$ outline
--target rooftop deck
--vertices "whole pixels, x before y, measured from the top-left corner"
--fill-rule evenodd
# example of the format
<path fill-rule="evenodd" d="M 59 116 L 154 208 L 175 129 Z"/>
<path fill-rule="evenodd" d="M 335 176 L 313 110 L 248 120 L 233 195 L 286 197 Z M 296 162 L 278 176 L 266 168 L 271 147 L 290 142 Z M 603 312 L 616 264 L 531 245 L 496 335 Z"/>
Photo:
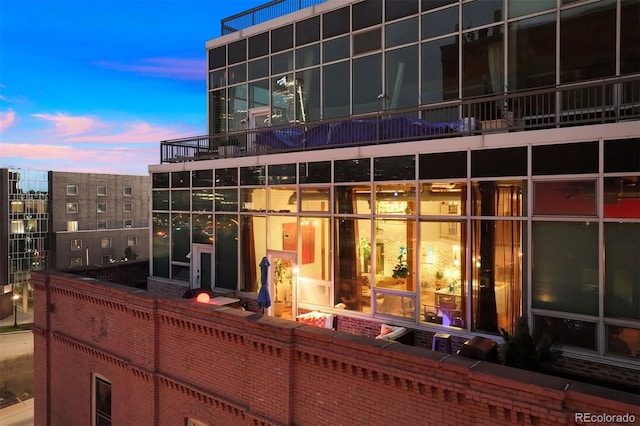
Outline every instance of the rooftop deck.
<path fill-rule="evenodd" d="M 260 23 L 268 21 L 323 2 L 327 0 L 274 0 L 265 4 L 223 19 L 221 21 L 221 34 L 224 35 L 238 31 Z"/>
<path fill-rule="evenodd" d="M 370 114 L 307 122 L 297 122 L 284 126 L 249 129 L 241 131 L 171 140 L 161 142 L 161 164 L 222 158 L 239 157 L 334 148 L 475 135 L 499 132 L 513 132 L 635 120 L 640 120 L 640 76 L 630 76 L 548 88 L 446 102 L 407 109 L 384 110 Z"/>

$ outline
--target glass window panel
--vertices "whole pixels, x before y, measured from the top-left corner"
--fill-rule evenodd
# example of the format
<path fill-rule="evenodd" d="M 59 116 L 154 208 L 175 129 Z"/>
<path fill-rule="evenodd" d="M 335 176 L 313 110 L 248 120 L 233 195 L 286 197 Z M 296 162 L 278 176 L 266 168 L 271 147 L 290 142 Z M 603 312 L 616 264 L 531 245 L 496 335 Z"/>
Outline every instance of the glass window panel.
<path fill-rule="evenodd" d="M 241 196 L 240 202 L 241 204 L 241 211 L 246 212 L 250 211 L 257 212 L 266 212 L 266 190 L 262 188 L 253 189 L 249 188 L 243 188 L 240 190 Z"/>
<path fill-rule="evenodd" d="M 606 325 L 606 353 L 613 355 L 637 358 L 640 358 L 640 329 L 633 328 L 614 325 Z"/>
<path fill-rule="evenodd" d="M 346 304 L 346 309 L 360 311 L 370 311 L 371 291 L 370 283 L 372 258 L 371 241 L 371 220 L 337 218 L 334 223 L 336 246 L 334 254 L 336 275 L 334 282 L 335 304 L 342 303 Z"/>
<path fill-rule="evenodd" d="M 347 182 L 370 181 L 371 177 L 370 163 L 370 159 L 366 158 L 364 159 L 342 160 L 336 160 L 334 164 L 334 182 Z"/>
<path fill-rule="evenodd" d="M 416 210 L 415 206 L 416 202 L 416 193 L 414 184 L 377 184 L 375 187 L 375 214 L 394 215 L 403 215 L 414 214 Z"/>
<path fill-rule="evenodd" d="M 353 9 L 352 20 L 352 27 L 354 31 L 381 23 L 382 21 L 382 0 L 369 0 L 353 4 L 352 9 Z"/>
<path fill-rule="evenodd" d="M 405 156 L 381 157 L 374 158 L 374 181 L 399 180 L 415 180 L 415 156 L 411 155 Z"/>
<path fill-rule="evenodd" d="M 312 183 L 331 183 L 331 161 L 322 161 L 320 162 L 307 162 L 299 163 L 299 184 Z"/>
<path fill-rule="evenodd" d="M 620 74 L 630 74 L 640 72 L 640 25 L 638 25 L 638 16 L 640 16 L 640 1 L 636 0 L 622 0 L 621 5 L 620 38 Z"/>
<path fill-rule="evenodd" d="M 509 18 L 513 18 L 515 17 L 522 16 L 545 10 L 551 10 L 555 9 L 556 5 L 556 0 L 538 0 L 534 1 L 526 0 L 508 0 L 508 8 Z"/>
<path fill-rule="evenodd" d="M 419 94 L 418 45 L 414 45 L 385 52 L 386 59 L 385 64 L 386 70 L 385 77 L 386 81 L 385 85 L 389 103 L 388 107 L 392 109 L 418 105 L 419 101 Z"/>
<path fill-rule="evenodd" d="M 575 181 L 560 181 L 534 182 L 534 215 L 552 215 L 569 216 L 573 215 L 588 216 L 595 216 L 597 211 L 596 188 L 596 184 L 595 180 L 579 180 Z"/>
<path fill-rule="evenodd" d="M 190 172 L 186 171 L 179 172 L 171 172 L 171 188 L 188 188 L 190 184 Z"/>
<path fill-rule="evenodd" d="M 238 212 L 238 189 L 217 189 L 215 192 L 215 212 Z"/>
<path fill-rule="evenodd" d="M 374 286 L 386 289 L 397 290 L 415 291 L 416 264 L 414 254 L 417 228 L 415 220 L 389 219 L 379 219 L 374 221 L 374 226 L 376 237 L 376 246 L 374 252 L 374 267 L 376 271 L 374 278 Z M 390 309 L 389 305 L 385 309 Z"/>
<path fill-rule="evenodd" d="M 640 264 L 637 257 L 640 252 L 640 223 L 605 223 L 604 228 L 605 258 L 605 293 L 604 302 L 605 316 L 612 318 L 640 319 L 640 272 Z"/>
<path fill-rule="evenodd" d="M 295 59 L 296 69 L 305 68 L 316 65 L 320 64 L 320 45 L 321 44 L 317 43 L 312 45 L 301 48 L 296 49 L 295 54 Z"/>
<path fill-rule="evenodd" d="M 256 108 L 269 105 L 269 82 L 268 78 L 263 80 L 255 81 L 249 84 L 249 108 Z"/>
<path fill-rule="evenodd" d="M 209 124 L 210 134 L 217 134 L 225 132 L 227 129 L 227 124 L 226 119 L 227 113 L 226 90 L 223 89 L 214 91 L 209 94 L 209 113 L 210 117 Z M 231 94 L 231 89 L 228 90 Z"/>
<path fill-rule="evenodd" d="M 217 169 L 215 171 L 215 187 L 234 186 L 238 186 L 238 169 L 235 167 L 231 168 Z"/>
<path fill-rule="evenodd" d="M 560 78 L 562 83 L 609 77 L 616 74 L 616 0 L 602 0 L 584 5 L 561 10 L 560 15 Z M 590 46 L 586 51 L 580 46 Z"/>
<path fill-rule="evenodd" d="M 301 262 L 299 266 L 298 285 L 298 301 L 321 306 L 333 307 L 336 303 L 331 300 L 331 278 L 332 262 L 331 255 L 332 251 L 328 245 L 331 239 L 330 232 L 331 226 L 329 218 L 301 217 Z"/>
<path fill-rule="evenodd" d="M 503 21 L 503 0 L 477 0 L 471 2 L 463 3 L 462 8 L 463 29 L 472 28 L 498 22 Z"/>
<path fill-rule="evenodd" d="M 421 102 L 425 104 L 439 102 L 458 98 L 459 72 L 459 58 L 457 37 L 449 37 L 422 44 L 422 97 Z"/>
<path fill-rule="evenodd" d="M 336 213 L 341 214 L 371 214 L 371 187 L 368 185 L 353 185 L 351 186 L 338 186 L 334 187 L 334 200 Z"/>
<path fill-rule="evenodd" d="M 419 179 L 465 178 L 467 174 L 467 153 L 464 151 L 428 154 L 421 154 L 419 157 Z"/>
<path fill-rule="evenodd" d="M 462 35 L 463 45 L 463 97 L 468 97 L 499 93 L 505 90 L 503 47 L 503 38 L 504 26 L 500 25 L 466 33 Z M 493 119 L 498 118 L 500 111 L 498 111 L 499 105 L 492 105 L 487 113 L 479 119 Z M 484 6 L 484 1 L 476 1 L 477 5 L 482 3 L 483 9 L 490 10 Z"/>
<path fill-rule="evenodd" d="M 534 315 L 534 333 L 546 333 L 558 344 L 577 347 L 592 350 L 596 349 L 597 323 L 565 318 L 557 318 L 548 316 Z"/>
<path fill-rule="evenodd" d="M 111 394 L 111 383 L 96 377 L 95 380 L 95 413 L 96 419 L 95 423 L 100 426 L 105 425 L 111 425 L 111 403 L 112 399 Z"/>
<path fill-rule="evenodd" d="M 361 54 L 372 51 L 381 49 L 381 29 L 377 28 L 366 32 L 355 34 L 353 36 L 353 54 L 356 55 Z"/>
<path fill-rule="evenodd" d="M 330 212 L 330 187 L 316 187 L 310 188 L 306 188 L 300 188 L 300 207 L 301 211 L 305 211 Z"/>
<path fill-rule="evenodd" d="M 245 215 L 240 218 L 241 227 L 240 234 L 240 247 L 241 253 L 239 259 L 241 263 L 241 283 L 240 287 L 241 291 L 250 292 L 257 292 L 260 285 L 260 263 L 263 257 L 266 253 L 266 242 L 264 236 L 266 233 L 266 218 L 262 216 Z"/>
<path fill-rule="evenodd" d="M 385 1 L 385 20 L 389 21 L 393 20 L 418 13 L 419 7 L 418 0 L 405 0 L 401 1 Z"/>
<path fill-rule="evenodd" d="M 273 78 L 272 85 L 272 106 L 271 125 L 278 125 L 287 124 L 296 120 L 296 111 L 301 109 L 300 104 L 300 98 L 297 92 L 297 86 L 292 74 Z"/>
<path fill-rule="evenodd" d="M 597 142 L 581 142 L 583 143 L 567 144 L 545 145 L 532 147 L 532 174 L 537 175 L 564 174 L 598 173 L 599 150 Z"/>
<path fill-rule="evenodd" d="M 376 313 L 393 316 L 413 319 L 415 315 L 415 295 L 403 294 L 404 295 L 390 294 L 385 294 L 377 293 L 376 302 Z"/>
<path fill-rule="evenodd" d="M 533 222 L 532 304 L 534 308 L 590 315 L 598 315 L 598 227 L 596 223 L 542 222 Z"/>
<path fill-rule="evenodd" d="M 296 73 L 296 94 L 298 101 L 296 112 L 296 119 L 305 122 L 318 120 L 321 118 L 320 91 L 320 68 L 309 69 Z"/>
<path fill-rule="evenodd" d="M 640 176 L 612 177 L 604 179 L 604 217 L 609 218 L 640 218 Z"/>
<path fill-rule="evenodd" d="M 474 182 L 472 196 L 473 215 L 490 216 L 526 216 L 526 182 L 522 181 L 484 181 L 482 182 Z"/>
<path fill-rule="evenodd" d="M 342 37 L 326 41 L 322 44 L 323 50 L 323 58 L 325 63 L 347 58 L 350 56 L 350 38 L 347 36 Z"/>
<path fill-rule="evenodd" d="M 263 33 L 249 37 L 248 44 L 249 59 L 253 59 L 259 57 L 264 56 L 269 54 L 269 35 L 268 31 Z"/>
<path fill-rule="evenodd" d="M 350 7 L 348 6 L 323 14 L 322 18 L 323 38 L 328 38 L 350 32 Z"/>
<path fill-rule="evenodd" d="M 261 78 L 265 77 L 269 75 L 269 60 L 268 56 L 263 58 L 257 59 L 249 62 L 248 67 L 249 79 L 252 80 Z"/>
<path fill-rule="evenodd" d="M 246 60 L 246 39 L 241 39 L 228 45 L 228 66 Z"/>
<path fill-rule="evenodd" d="M 353 60 L 353 113 L 355 114 L 379 111 L 386 101 L 386 97 L 382 99 L 383 105 L 381 105 L 381 101 L 378 97 L 382 92 L 382 54 L 375 54 L 369 56 L 357 58 Z"/>
<path fill-rule="evenodd" d="M 298 226 L 297 219 L 292 216 L 283 216 L 271 215 L 267 217 L 267 248 L 275 250 L 297 251 L 298 247 Z M 285 294 L 279 293 L 281 297 Z"/>
<path fill-rule="evenodd" d="M 171 192 L 171 210 L 176 211 L 190 211 L 190 190 L 175 190 Z"/>
<path fill-rule="evenodd" d="M 233 84 L 245 82 L 247 79 L 247 63 L 243 63 L 228 68 L 228 84 Z"/>
<path fill-rule="evenodd" d="M 457 32 L 459 29 L 458 6 L 455 6 L 437 11 L 432 13 L 426 14 L 422 16 L 422 39 L 426 39 L 446 34 Z"/>
<path fill-rule="evenodd" d="M 209 189 L 201 189 L 197 190 L 192 190 L 192 211 L 213 211 L 213 190 Z"/>
<path fill-rule="evenodd" d="M 265 166 L 252 166 L 248 167 L 241 167 L 240 172 L 240 185 L 244 186 L 247 185 L 265 185 L 266 181 L 266 170 Z"/>
<path fill-rule="evenodd" d="M 208 50 L 208 56 L 209 70 L 215 69 L 226 65 L 226 45 Z"/>
<path fill-rule="evenodd" d="M 464 182 L 436 182 L 432 183 L 424 183 L 420 184 L 420 215 L 445 216 L 462 216 L 466 215 L 466 199 L 467 187 Z"/>
<path fill-rule="evenodd" d="M 556 44 L 548 42 L 555 39 L 556 23 L 556 13 L 551 13 L 531 18 L 522 20 L 509 24 L 508 51 L 508 67 L 509 71 L 508 86 L 509 91 L 520 90 L 553 85 L 556 80 L 555 74 L 556 66 Z M 527 105 L 527 112 L 536 105 Z M 545 2 L 527 2 L 527 4 L 536 4 Z"/>
<path fill-rule="evenodd" d="M 640 158 L 640 138 L 629 138 L 631 139 L 611 140 L 606 140 L 604 148 L 604 172 L 640 172 L 640 161 L 637 160 Z"/>
<path fill-rule="evenodd" d="M 293 70 L 293 51 L 290 50 L 285 52 L 274 55 L 271 56 L 271 74 L 279 74 Z"/>
<path fill-rule="evenodd" d="M 464 222 L 420 222 L 420 238 L 418 268 L 420 287 L 421 321 L 440 324 L 447 326 L 465 327 L 466 315 L 469 306 L 466 281 L 466 234 Z"/>
<path fill-rule="evenodd" d="M 430 10 L 449 4 L 458 2 L 458 0 L 421 0 L 422 10 L 422 11 L 426 11 Z"/>
<path fill-rule="evenodd" d="M 227 72 L 226 68 L 221 68 L 223 69 L 216 70 L 209 73 L 209 89 L 219 88 L 227 85 Z"/>
<path fill-rule="evenodd" d="M 418 40 L 418 17 L 412 18 L 386 25 L 385 30 L 385 47 L 389 48 L 392 47 L 410 43 Z"/>
<path fill-rule="evenodd" d="M 206 170 L 198 170 L 192 171 L 192 187 L 213 187 L 213 172 L 210 168 Z"/>
<path fill-rule="evenodd" d="M 193 214 L 192 241 L 193 244 L 212 244 L 214 239 L 213 230 L 213 215 L 209 214 Z"/>
<path fill-rule="evenodd" d="M 155 188 L 169 188 L 169 173 L 153 173 L 152 178 L 152 187 Z"/>
<path fill-rule="evenodd" d="M 215 260 L 215 287 L 230 290 L 236 290 L 238 286 L 238 226 L 237 215 L 216 215 L 215 234 L 214 240 Z"/>
<path fill-rule="evenodd" d="M 295 187 L 284 187 L 280 188 L 270 188 L 268 191 L 268 209 L 272 212 L 284 212 L 288 213 L 297 211 L 297 195 Z"/>
<path fill-rule="evenodd" d="M 348 116 L 350 112 L 350 97 L 351 87 L 350 64 L 348 60 L 323 67 L 323 82 L 324 118 L 328 118 Z"/>
<path fill-rule="evenodd" d="M 172 226 L 171 238 L 172 254 L 172 261 L 183 262 L 187 262 L 190 260 L 186 257 L 190 250 L 190 215 L 185 213 L 171 214 Z"/>
<path fill-rule="evenodd" d="M 318 41 L 320 38 L 320 16 L 317 16 L 295 23 L 296 41 L 296 46 L 300 46 L 306 44 Z"/>
<path fill-rule="evenodd" d="M 523 222 L 516 220 L 473 220 L 472 225 L 472 250 L 471 257 L 473 264 L 471 269 L 472 273 L 472 313 L 473 329 L 497 334 L 500 328 L 513 332 L 517 319 L 522 315 L 522 307 L 523 271 L 527 269 L 523 265 Z"/>
<path fill-rule="evenodd" d="M 296 184 L 296 164 L 293 163 L 289 164 L 269 165 L 268 168 L 268 184 L 271 185 L 292 184 Z"/>
<path fill-rule="evenodd" d="M 293 24 L 270 31 L 271 33 L 271 54 L 284 50 L 289 49 L 293 47 Z"/>

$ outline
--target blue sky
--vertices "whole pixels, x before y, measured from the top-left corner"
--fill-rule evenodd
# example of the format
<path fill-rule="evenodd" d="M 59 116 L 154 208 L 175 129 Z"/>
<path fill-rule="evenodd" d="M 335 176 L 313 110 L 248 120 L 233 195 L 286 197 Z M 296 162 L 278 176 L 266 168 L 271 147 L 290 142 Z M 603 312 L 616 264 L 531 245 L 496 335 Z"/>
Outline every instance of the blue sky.
<path fill-rule="evenodd" d="M 0 0 L 0 166 L 26 169 L 144 175 L 148 173 L 148 165 L 159 163 L 159 141 L 206 134 L 206 41 L 220 36 L 220 20 L 262 4 L 268 0 L 41 0 Z"/>

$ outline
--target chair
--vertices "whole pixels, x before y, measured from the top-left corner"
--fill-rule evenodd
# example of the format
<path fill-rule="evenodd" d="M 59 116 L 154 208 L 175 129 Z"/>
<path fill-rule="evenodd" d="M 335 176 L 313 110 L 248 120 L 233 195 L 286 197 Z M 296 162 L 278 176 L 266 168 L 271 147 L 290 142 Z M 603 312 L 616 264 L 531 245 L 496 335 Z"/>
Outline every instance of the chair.
<path fill-rule="evenodd" d="M 444 333 L 437 333 L 433 335 L 432 346 L 432 351 L 438 351 L 438 345 L 440 342 L 444 343 L 446 353 L 452 354 L 451 335 Z"/>
<path fill-rule="evenodd" d="M 440 323 L 442 322 L 442 318 L 438 316 L 438 309 L 433 305 L 423 304 L 423 314 L 424 320 L 425 322 L 436 323 Z"/>

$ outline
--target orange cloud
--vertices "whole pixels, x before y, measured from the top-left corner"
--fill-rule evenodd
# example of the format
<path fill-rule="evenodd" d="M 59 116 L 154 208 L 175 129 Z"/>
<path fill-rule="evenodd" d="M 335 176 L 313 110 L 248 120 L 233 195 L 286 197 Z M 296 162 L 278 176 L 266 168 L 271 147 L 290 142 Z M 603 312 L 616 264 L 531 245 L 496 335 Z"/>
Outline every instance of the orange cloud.
<path fill-rule="evenodd" d="M 15 112 L 11 110 L 10 110 L 6 112 L 0 111 L 0 130 L 4 130 L 8 128 L 14 124 L 16 119 Z"/>

